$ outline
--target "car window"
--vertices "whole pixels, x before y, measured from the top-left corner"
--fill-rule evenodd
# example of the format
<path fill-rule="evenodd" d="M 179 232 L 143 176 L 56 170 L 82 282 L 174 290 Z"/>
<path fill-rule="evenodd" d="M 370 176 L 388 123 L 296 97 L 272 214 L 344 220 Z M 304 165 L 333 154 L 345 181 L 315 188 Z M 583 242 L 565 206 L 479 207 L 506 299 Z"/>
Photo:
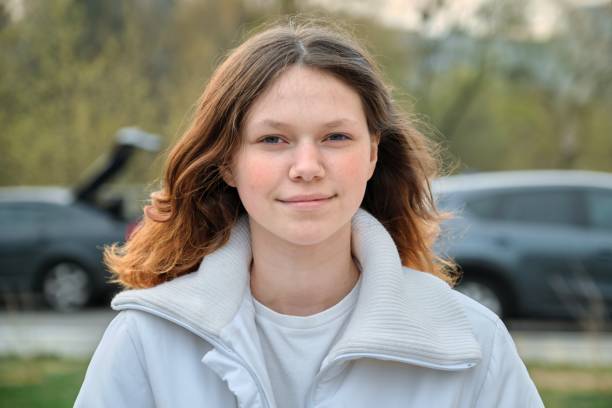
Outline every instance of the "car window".
<path fill-rule="evenodd" d="M 37 224 L 39 211 L 38 213 L 37 209 L 26 205 L 17 205 L 12 203 L 10 204 L 5 203 L 0 206 L 0 225 L 2 229 L 19 226 L 29 226 Z"/>
<path fill-rule="evenodd" d="M 438 193 L 434 196 L 437 209 L 443 211 L 453 211 L 451 212 L 461 211 L 464 205 L 461 196 L 456 193 Z"/>
<path fill-rule="evenodd" d="M 92 225 L 97 225 L 106 221 L 107 216 L 102 211 L 98 211 L 83 204 L 73 204 L 71 205 L 64 205 L 60 206 L 56 205 L 46 207 L 44 215 L 47 222 L 56 224 L 67 225 L 73 223 Z"/>
<path fill-rule="evenodd" d="M 62 222 L 64 223 L 70 219 L 65 216 L 66 208 L 64 205 L 59 205 L 54 203 L 42 202 L 36 203 L 27 203 L 27 207 L 32 211 L 36 212 L 39 222 Z"/>
<path fill-rule="evenodd" d="M 504 193 L 502 197 L 501 214 L 502 221 L 539 224 L 574 225 L 580 224 L 580 211 L 578 207 L 575 191 L 571 190 L 537 190 L 524 190 L 508 193 Z"/>
<path fill-rule="evenodd" d="M 603 189 L 601 190 L 592 190 L 587 193 L 587 205 L 589 216 L 589 224 L 593 227 L 600 229 L 612 230 L 612 191 L 603 190 Z"/>
<path fill-rule="evenodd" d="M 499 194 L 495 193 L 486 195 L 482 194 L 477 195 L 467 198 L 465 206 L 467 211 L 480 218 L 487 219 L 494 219 L 499 218 L 500 201 L 501 201 Z"/>
<path fill-rule="evenodd" d="M 68 225 L 73 222 L 86 223 L 96 223 L 100 217 L 96 217 L 95 213 L 91 211 L 87 211 L 79 206 L 71 205 L 70 206 L 44 202 L 26 202 L 22 203 L 5 203 L 0 206 L 0 225 L 5 226 L 10 226 L 45 223 L 46 224 L 53 224 Z"/>

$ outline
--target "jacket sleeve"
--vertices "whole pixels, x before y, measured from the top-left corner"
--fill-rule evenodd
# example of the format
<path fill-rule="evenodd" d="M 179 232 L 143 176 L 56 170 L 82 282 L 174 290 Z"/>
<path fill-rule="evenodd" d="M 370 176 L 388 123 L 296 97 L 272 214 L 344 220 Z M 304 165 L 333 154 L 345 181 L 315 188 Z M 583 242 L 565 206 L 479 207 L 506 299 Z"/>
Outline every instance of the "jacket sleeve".
<path fill-rule="evenodd" d="M 147 375 L 142 363 L 139 350 L 130 331 L 130 315 L 128 310 L 119 313 L 110 323 L 93 355 L 89 365 L 82 385 L 74 405 L 75 408 L 96 408 L 111 407 L 116 408 L 151 407 L 155 406 Z"/>
<path fill-rule="evenodd" d="M 517 352 L 515 345 L 508 331 L 502 322 L 498 320 L 486 376 L 479 393 L 477 400 L 476 407 L 491 407 L 506 408 L 523 407 L 527 408 L 544 407 L 542 400 L 525 366 Z"/>

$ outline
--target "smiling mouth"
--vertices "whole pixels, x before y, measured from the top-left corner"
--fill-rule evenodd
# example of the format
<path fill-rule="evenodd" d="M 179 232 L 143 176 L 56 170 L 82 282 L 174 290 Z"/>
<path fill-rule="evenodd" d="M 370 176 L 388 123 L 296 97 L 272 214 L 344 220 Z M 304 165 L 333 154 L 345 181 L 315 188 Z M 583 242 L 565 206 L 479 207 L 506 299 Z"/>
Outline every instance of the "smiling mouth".
<path fill-rule="evenodd" d="M 335 195 L 325 198 L 308 200 L 298 201 L 289 201 L 277 200 L 280 202 L 289 206 L 299 208 L 314 208 L 319 207 L 332 200 L 337 195 Z"/>
<path fill-rule="evenodd" d="M 321 201 L 327 200 L 332 198 L 336 196 L 334 195 L 332 196 L 316 198 L 295 199 L 293 200 L 279 200 L 279 201 L 287 203 L 302 202 Z"/>

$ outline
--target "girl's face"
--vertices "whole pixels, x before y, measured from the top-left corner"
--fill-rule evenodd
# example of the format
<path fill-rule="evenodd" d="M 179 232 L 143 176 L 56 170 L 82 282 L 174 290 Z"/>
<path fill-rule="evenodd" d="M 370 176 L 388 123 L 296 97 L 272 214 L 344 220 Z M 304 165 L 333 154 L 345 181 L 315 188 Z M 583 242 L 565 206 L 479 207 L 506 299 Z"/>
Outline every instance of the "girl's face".
<path fill-rule="evenodd" d="M 255 101 L 246 117 L 242 131 L 242 144 L 224 178 L 229 185 L 236 187 L 241 200 L 250 217 L 251 233 L 272 240 L 278 239 L 298 245 L 315 245 L 325 241 L 344 228 L 350 228 L 350 221 L 362 202 L 367 182 L 373 174 L 377 159 L 377 141 L 369 134 L 365 116 L 359 95 L 351 88 L 331 75 L 308 67 L 292 66 L 286 71 Z"/>

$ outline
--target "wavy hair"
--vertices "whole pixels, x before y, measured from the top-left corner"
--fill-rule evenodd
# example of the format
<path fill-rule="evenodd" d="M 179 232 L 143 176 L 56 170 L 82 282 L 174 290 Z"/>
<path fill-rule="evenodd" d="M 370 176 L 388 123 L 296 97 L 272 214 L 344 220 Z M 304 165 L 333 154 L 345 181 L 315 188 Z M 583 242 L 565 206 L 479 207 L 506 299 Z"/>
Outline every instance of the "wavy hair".
<path fill-rule="evenodd" d="M 229 53 L 213 74 L 200 98 L 191 124 L 169 153 L 164 169 L 161 190 L 151 193 L 151 203 L 144 208 L 144 217 L 124 245 L 115 244 L 105 247 L 104 260 L 113 275 L 111 281 L 128 288 L 151 287 L 196 270 L 203 257 L 222 246 L 228 241 L 231 229 L 245 210 L 236 191 L 222 180 L 222 173 L 241 144 L 240 132 L 243 120 L 253 102 L 288 66 L 299 65 L 314 68 L 335 76 L 356 91 L 361 98 L 370 133 L 379 137 L 378 160 L 374 174 L 368 182 L 361 207 L 378 219 L 392 236 L 404 265 L 436 275 L 451 284 L 455 283 L 456 269 L 450 261 L 439 258 L 434 252 L 433 245 L 439 233 L 439 224 L 448 215 L 437 212 L 431 190 L 430 180 L 437 175 L 439 162 L 435 156 L 432 142 L 421 133 L 407 116 L 399 111 L 376 63 L 364 48 L 346 31 L 318 21 L 295 22 L 291 21 L 275 24 L 252 36 Z"/>

